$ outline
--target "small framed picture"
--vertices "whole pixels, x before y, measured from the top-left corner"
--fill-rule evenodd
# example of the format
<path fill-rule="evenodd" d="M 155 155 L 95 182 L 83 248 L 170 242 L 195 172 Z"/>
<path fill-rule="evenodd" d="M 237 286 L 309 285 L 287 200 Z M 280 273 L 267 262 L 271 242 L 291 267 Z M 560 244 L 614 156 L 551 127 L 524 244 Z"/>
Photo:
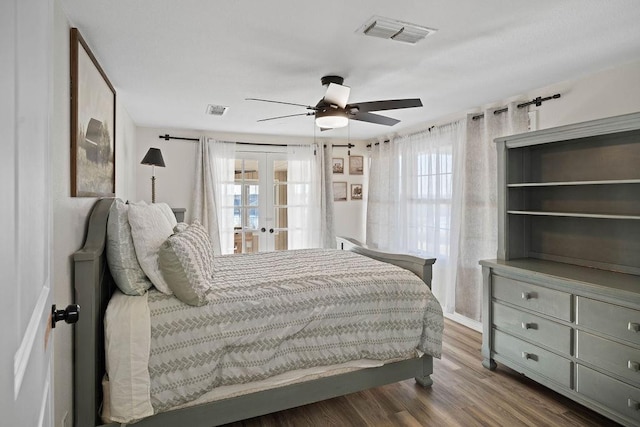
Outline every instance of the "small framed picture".
<path fill-rule="evenodd" d="M 332 161 L 332 166 L 333 174 L 343 174 L 344 172 L 344 158 L 333 158 Z"/>
<path fill-rule="evenodd" d="M 347 183 L 345 182 L 333 182 L 333 197 L 334 201 L 347 201 Z"/>
<path fill-rule="evenodd" d="M 363 175 L 363 156 L 349 156 L 349 174 L 352 175 Z"/>
<path fill-rule="evenodd" d="M 351 184 L 351 200 L 362 200 L 363 195 L 362 194 L 362 188 L 363 190 L 362 184 Z"/>

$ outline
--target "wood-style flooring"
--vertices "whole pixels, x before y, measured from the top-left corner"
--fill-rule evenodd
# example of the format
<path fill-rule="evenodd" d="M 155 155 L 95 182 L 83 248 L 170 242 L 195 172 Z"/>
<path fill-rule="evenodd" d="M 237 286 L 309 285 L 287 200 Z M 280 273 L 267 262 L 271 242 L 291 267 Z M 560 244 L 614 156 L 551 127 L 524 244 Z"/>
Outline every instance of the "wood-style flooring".
<path fill-rule="evenodd" d="M 492 372 L 481 366 L 481 334 L 454 322 L 446 320 L 443 347 L 443 356 L 441 360 L 434 359 L 433 387 L 425 389 L 416 384 L 414 380 L 409 380 L 239 422 L 230 424 L 226 427 L 325 426 L 545 426 L 614 426 L 618 424 L 556 393 L 499 364 L 497 370 Z"/>

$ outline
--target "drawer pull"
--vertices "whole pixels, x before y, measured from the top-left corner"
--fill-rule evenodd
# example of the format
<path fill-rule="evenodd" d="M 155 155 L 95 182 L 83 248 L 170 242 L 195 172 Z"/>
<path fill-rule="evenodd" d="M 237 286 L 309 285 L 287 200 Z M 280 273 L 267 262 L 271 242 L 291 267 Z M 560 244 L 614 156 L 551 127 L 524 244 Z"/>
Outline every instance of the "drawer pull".
<path fill-rule="evenodd" d="M 638 323 L 629 322 L 628 325 L 628 330 L 634 332 L 640 332 L 640 324 Z"/>
<path fill-rule="evenodd" d="M 628 398 L 628 407 L 637 411 L 638 410 L 640 410 L 640 403 L 630 398 Z"/>
<path fill-rule="evenodd" d="M 538 357 L 536 354 L 525 352 L 523 351 L 521 354 L 522 358 L 526 360 L 530 360 L 536 362 L 538 361 Z"/>
<path fill-rule="evenodd" d="M 532 323 L 522 322 L 521 326 L 523 327 L 521 328 L 527 330 L 532 329 L 537 329 L 535 323 Z"/>
<path fill-rule="evenodd" d="M 629 360 L 627 366 L 630 370 L 637 372 L 640 370 L 640 363 Z"/>
<path fill-rule="evenodd" d="M 522 292 L 521 296 L 523 300 L 527 300 L 531 299 L 532 296 L 530 292 Z"/>

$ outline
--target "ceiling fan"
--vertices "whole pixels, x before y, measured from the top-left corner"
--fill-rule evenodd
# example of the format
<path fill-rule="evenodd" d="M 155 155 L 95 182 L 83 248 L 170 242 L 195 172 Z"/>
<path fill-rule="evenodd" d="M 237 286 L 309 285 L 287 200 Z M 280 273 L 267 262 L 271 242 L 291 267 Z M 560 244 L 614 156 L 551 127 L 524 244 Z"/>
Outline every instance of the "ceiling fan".
<path fill-rule="evenodd" d="M 314 106 L 256 98 L 245 98 L 248 100 L 275 103 L 305 107 L 309 112 L 266 118 L 257 121 L 259 122 L 298 116 L 315 116 L 315 123 L 321 130 L 325 130 L 347 126 L 349 119 L 389 126 L 393 126 L 401 121 L 390 117 L 371 113 L 376 111 L 422 107 L 423 105 L 419 98 L 373 101 L 347 104 L 350 92 L 350 87 L 342 85 L 344 79 L 339 76 L 330 75 L 322 77 L 321 83 L 328 88 L 323 98 Z"/>

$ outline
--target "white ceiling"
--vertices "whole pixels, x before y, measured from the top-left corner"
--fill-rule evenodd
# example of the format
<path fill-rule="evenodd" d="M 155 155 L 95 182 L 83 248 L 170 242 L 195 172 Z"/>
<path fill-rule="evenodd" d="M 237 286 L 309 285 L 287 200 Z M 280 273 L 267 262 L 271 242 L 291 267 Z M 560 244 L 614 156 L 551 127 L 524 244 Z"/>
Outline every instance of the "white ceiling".
<path fill-rule="evenodd" d="M 142 126 L 274 135 L 313 136 L 313 117 L 296 117 L 259 123 L 257 119 L 306 112 L 299 107 L 246 101 L 247 96 L 314 105 L 325 95 L 319 79 L 326 74 L 340 74 L 351 89 L 350 102 L 420 97 L 425 107 L 383 113 L 403 121 L 393 127 L 351 121 L 350 138 L 367 139 L 428 123 L 442 117 L 640 58 L 640 0 L 348 0 L 328 0 L 317 2 L 302 0 L 108 0 L 61 0 L 70 22 L 80 31 L 116 89 L 117 95 L 136 124 Z M 354 32 L 374 14 L 438 29 L 437 33 L 415 45 L 362 36 Z M 223 117 L 207 116 L 205 111 L 207 104 L 219 104 L 231 107 Z M 322 134 L 328 137 L 338 129 Z"/>

